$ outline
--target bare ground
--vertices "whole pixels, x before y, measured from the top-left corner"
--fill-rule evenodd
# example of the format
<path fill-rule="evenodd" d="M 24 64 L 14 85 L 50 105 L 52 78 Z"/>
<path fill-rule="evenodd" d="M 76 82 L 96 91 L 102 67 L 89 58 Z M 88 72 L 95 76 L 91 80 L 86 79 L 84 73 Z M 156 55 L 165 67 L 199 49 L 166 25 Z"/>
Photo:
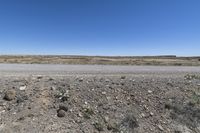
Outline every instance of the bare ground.
<path fill-rule="evenodd" d="M 27 75 L 25 76 L 1 76 L 0 81 L 1 85 L 0 92 L 0 132 L 5 133 L 36 133 L 40 132 L 49 133 L 107 133 L 117 132 L 130 133 L 157 133 L 161 132 L 172 133 L 196 133 L 200 132 L 200 73 L 186 74 L 176 73 L 178 74 L 127 74 L 107 75 L 103 74 L 97 75 L 90 75 L 42 76 Z"/>

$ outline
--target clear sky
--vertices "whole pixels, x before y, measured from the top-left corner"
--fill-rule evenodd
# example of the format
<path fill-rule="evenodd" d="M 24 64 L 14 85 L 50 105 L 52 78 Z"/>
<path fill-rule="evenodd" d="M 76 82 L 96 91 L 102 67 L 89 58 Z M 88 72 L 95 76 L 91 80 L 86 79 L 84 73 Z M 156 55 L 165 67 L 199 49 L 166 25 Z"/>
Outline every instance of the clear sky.
<path fill-rule="evenodd" d="M 200 0 L 0 0 L 0 54 L 49 54 L 84 55 L 161 55 L 170 54 L 182 56 L 195 56 L 200 55 Z"/>

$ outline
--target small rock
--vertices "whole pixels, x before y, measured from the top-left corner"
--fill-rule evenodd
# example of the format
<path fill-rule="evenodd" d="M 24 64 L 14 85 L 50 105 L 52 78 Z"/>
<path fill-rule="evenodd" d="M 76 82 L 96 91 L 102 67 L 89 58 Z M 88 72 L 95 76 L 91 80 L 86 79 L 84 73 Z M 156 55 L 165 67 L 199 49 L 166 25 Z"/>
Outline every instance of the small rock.
<path fill-rule="evenodd" d="M 10 101 L 14 99 L 16 95 L 16 91 L 14 90 L 9 90 L 5 92 L 5 94 L 4 99 Z"/>
<path fill-rule="evenodd" d="M 18 89 L 21 90 L 22 90 L 22 91 L 26 89 L 26 86 L 22 86 Z"/>
<path fill-rule="evenodd" d="M 148 90 L 148 93 L 152 93 L 152 91 L 150 90 Z"/>
<path fill-rule="evenodd" d="M 105 82 L 110 82 L 110 80 L 109 79 L 105 79 Z"/>
<path fill-rule="evenodd" d="M 82 118 L 83 116 L 81 112 L 80 113 L 79 111 L 78 116 Z"/>
<path fill-rule="evenodd" d="M 60 117 L 64 117 L 65 115 L 65 111 L 61 109 L 57 111 L 57 116 Z"/>
<path fill-rule="evenodd" d="M 108 123 L 109 119 L 109 117 L 107 116 L 104 117 L 104 122 L 107 123 Z"/>
<path fill-rule="evenodd" d="M 81 78 L 80 77 L 79 82 L 82 82 L 83 80 L 83 78 Z"/>
<path fill-rule="evenodd" d="M 38 79 L 42 79 L 44 77 L 42 75 L 38 75 L 37 78 Z"/>
<path fill-rule="evenodd" d="M 76 123 L 81 123 L 83 122 L 79 119 L 75 120 Z"/>
<path fill-rule="evenodd" d="M 104 95 L 106 95 L 106 92 L 104 91 L 101 93 Z"/>
<path fill-rule="evenodd" d="M 65 105 L 60 105 L 59 108 L 59 110 L 64 110 L 66 113 L 68 111 L 68 107 Z"/>
<path fill-rule="evenodd" d="M 30 113 L 26 116 L 29 117 L 34 117 L 34 114 Z"/>
<path fill-rule="evenodd" d="M 51 90 L 55 91 L 57 89 L 53 86 L 52 85 Z"/>
<path fill-rule="evenodd" d="M 141 113 L 141 117 L 145 117 L 147 116 L 143 113 Z"/>
<path fill-rule="evenodd" d="M 164 128 L 160 125 L 158 125 L 158 128 L 162 131 L 164 131 Z"/>
<path fill-rule="evenodd" d="M 6 110 L 2 110 L 1 109 L 0 114 L 6 112 Z"/>
<path fill-rule="evenodd" d="M 150 116 L 153 116 L 155 114 L 152 112 L 150 112 Z"/>
<path fill-rule="evenodd" d="M 51 81 L 55 80 L 52 78 L 47 79 L 50 81 Z"/>
<path fill-rule="evenodd" d="M 121 76 L 121 79 L 125 79 L 127 77 L 125 76 Z"/>
<path fill-rule="evenodd" d="M 109 101 L 111 100 L 111 97 L 109 96 L 105 98 Z"/>

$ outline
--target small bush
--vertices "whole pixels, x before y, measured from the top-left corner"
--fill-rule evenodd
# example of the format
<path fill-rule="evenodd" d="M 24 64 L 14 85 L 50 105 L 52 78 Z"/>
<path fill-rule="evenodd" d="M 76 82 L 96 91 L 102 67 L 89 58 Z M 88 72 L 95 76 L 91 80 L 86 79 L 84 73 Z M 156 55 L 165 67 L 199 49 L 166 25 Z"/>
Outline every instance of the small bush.
<path fill-rule="evenodd" d="M 83 111 L 83 117 L 87 119 L 90 119 L 91 117 L 94 113 L 94 111 L 90 108 L 84 108 Z"/>
<path fill-rule="evenodd" d="M 94 126 L 99 132 L 105 130 L 103 128 L 103 124 L 99 122 L 96 122 L 93 124 Z"/>

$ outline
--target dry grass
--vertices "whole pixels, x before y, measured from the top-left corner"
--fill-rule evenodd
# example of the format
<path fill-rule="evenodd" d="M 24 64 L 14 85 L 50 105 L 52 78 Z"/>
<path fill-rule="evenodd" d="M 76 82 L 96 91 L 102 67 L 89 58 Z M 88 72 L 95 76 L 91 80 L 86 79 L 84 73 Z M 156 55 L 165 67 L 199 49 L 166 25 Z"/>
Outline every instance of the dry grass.
<path fill-rule="evenodd" d="M 115 65 L 161 65 L 180 66 L 200 66 L 200 57 L 186 57 L 166 56 L 149 56 L 141 57 L 116 57 L 96 56 L 38 56 L 33 56 L 29 55 L 25 56 L 11 56 L 4 55 L 0 56 L 0 63 L 14 63 L 33 64 L 96 64 Z"/>

